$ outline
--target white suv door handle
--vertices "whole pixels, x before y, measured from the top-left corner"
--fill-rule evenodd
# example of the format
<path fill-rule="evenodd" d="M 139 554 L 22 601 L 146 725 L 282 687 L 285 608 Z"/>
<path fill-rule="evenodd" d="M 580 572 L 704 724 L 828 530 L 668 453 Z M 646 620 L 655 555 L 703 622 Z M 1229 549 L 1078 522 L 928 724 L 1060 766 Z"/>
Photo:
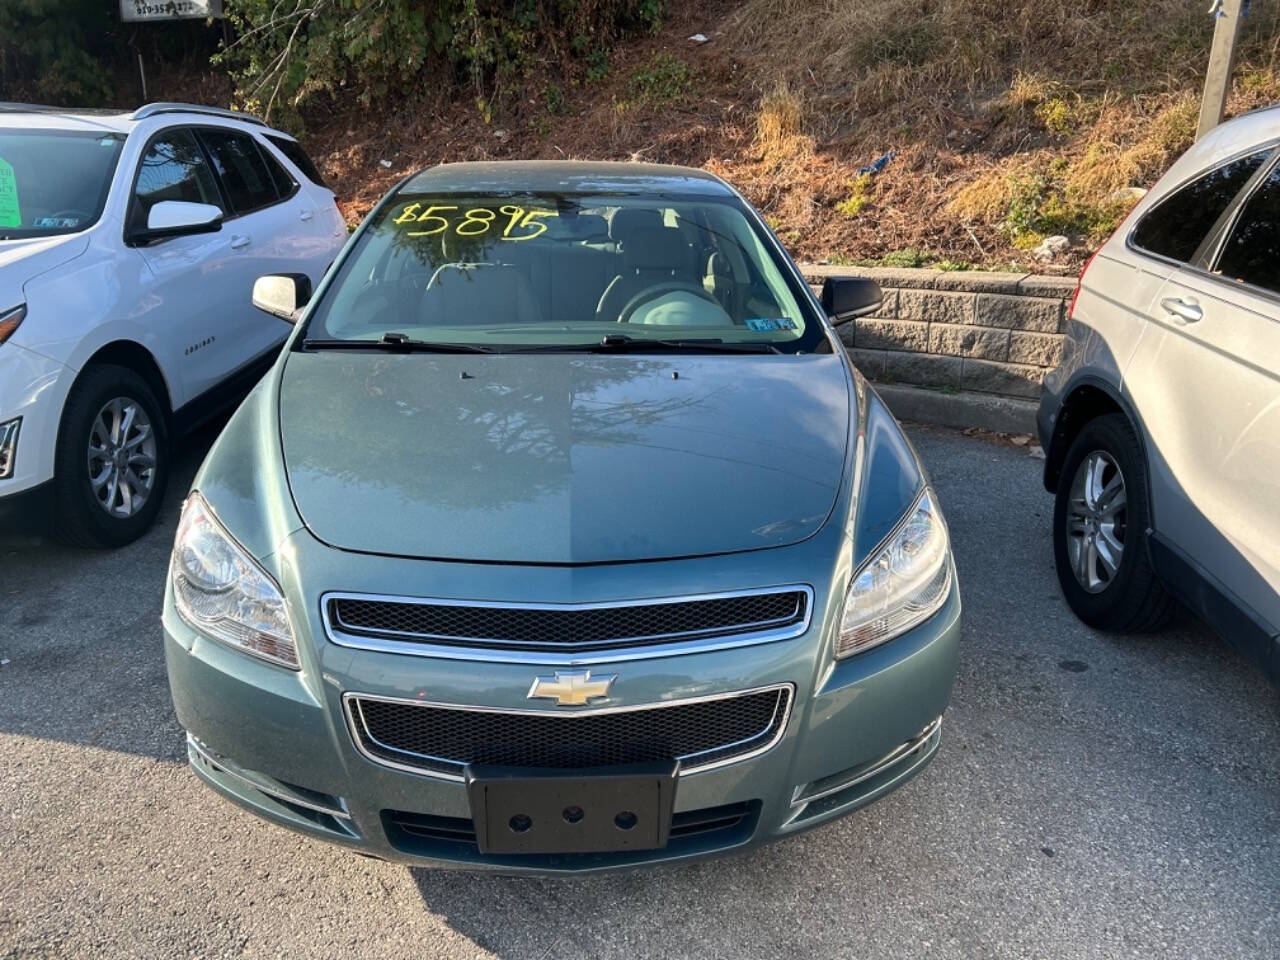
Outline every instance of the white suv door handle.
<path fill-rule="evenodd" d="M 300 221 L 306 222 L 311 220 L 314 215 L 314 211 L 310 210 L 305 210 L 300 213 L 299 217 Z"/>
<path fill-rule="evenodd" d="M 249 245 L 251 241 L 250 237 L 246 235 L 233 235 L 230 242 L 230 247 L 233 249 L 241 249 Z"/>
<path fill-rule="evenodd" d="M 1200 321 L 1203 316 L 1203 310 L 1193 301 L 1189 301 L 1178 298 L 1166 298 L 1161 300 L 1161 305 L 1166 312 L 1182 323 L 1194 323 Z"/>

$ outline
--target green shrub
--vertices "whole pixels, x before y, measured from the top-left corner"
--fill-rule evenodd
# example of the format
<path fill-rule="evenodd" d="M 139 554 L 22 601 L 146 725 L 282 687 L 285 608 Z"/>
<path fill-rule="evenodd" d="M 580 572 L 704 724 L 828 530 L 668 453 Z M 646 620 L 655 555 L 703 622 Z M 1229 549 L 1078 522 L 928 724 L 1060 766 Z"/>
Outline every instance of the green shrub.
<path fill-rule="evenodd" d="M 871 192 L 873 184 L 873 174 L 867 173 L 859 176 L 851 182 L 849 196 L 844 200 L 836 204 L 836 211 L 850 218 L 855 218 L 865 210 L 871 203 Z"/>
<path fill-rule="evenodd" d="M 886 23 L 882 30 L 863 36 L 856 41 L 860 60 L 867 63 L 885 63 L 905 65 L 917 65 L 929 61 L 937 52 L 941 39 L 933 22 L 907 16 Z"/>
<path fill-rule="evenodd" d="M 633 70 L 628 80 L 628 97 L 631 104 L 657 106 L 682 98 L 692 86 L 692 77 L 689 65 L 684 61 L 665 52 L 655 54 L 646 65 Z"/>
<path fill-rule="evenodd" d="M 1055 97 L 1045 101 L 1035 107 L 1035 115 L 1049 132 L 1061 135 L 1065 135 L 1073 130 L 1075 122 L 1075 114 L 1070 103 L 1065 99 Z"/>
<path fill-rule="evenodd" d="M 879 265 L 900 268 L 915 268 L 927 266 L 930 258 L 928 254 L 913 248 L 906 248 L 901 250 L 891 251 L 880 258 Z"/>
<path fill-rule="evenodd" d="M 610 69 L 608 54 L 602 50 L 597 49 L 589 52 L 585 57 L 586 69 L 585 81 L 589 84 L 602 82 L 608 76 Z"/>
<path fill-rule="evenodd" d="M 548 112 L 554 115 L 560 115 L 565 113 L 567 109 L 563 92 L 559 85 L 550 83 L 543 87 L 542 96 L 543 102 Z"/>
<path fill-rule="evenodd" d="M 411 0 L 226 0 L 226 12 L 239 37 L 214 58 L 231 72 L 241 105 L 269 116 L 282 113 L 296 122 L 296 110 L 314 95 L 348 89 L 356 91 L 360 103 L 371 105 L 407 98 L 453 84 L 469 85 L 486 119 L 538 56 L 554 59 L 585 57 L 627 32 L 652 29 L 660 21 L 661 3 L 651 0 Z"/>
<path fill-rule="evenodd" d="M 1009 203 L 1000 227 L 1014 240 L 1037 232 L 1041 208 L 1046 200 L 1047 182 L 1044 177 L 1034 174 L 1012 177 L 1009 184 Z"/>
<path fill-rule="evenodd" d="M 1063 187 L 1056 178 L 1052 180 L 1037 174 L 1010 177 L 1008 207 L 999 226 L 1011 243 L 1020 249 L 1032 249 L 1047 235 L 1081 236 L 1095 241 L 1110 233 L 1128 211 L 1123 201 L 1090 202 L 1068 187 Z"/>
<path fill-rule="evenodd" d="M 105 63 L 116 58 L 122 44 L 114 34 L 117 27 L 114 5 L 97 0 L 0 0 L 0 87 L 5 93 L 0 99 L 14 99 L 18 96 L 56 105 L 77 106 L 102 106 L 113 101 L 112 88 Z"/>

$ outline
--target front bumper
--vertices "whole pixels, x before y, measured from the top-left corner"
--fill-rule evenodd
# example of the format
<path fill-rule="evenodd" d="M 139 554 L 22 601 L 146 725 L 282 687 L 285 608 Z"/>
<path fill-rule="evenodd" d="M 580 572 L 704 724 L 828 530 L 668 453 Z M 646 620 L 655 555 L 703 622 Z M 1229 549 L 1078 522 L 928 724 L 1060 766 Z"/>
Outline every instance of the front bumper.
<path fill-rule="evenodd" d="M 771 748 L 756 756 L 678 778 L 671 840 L 663 849 L 601 854 L 484 856 L 478 851 L 466 784 L 378 764 L 360 752 L 344 717 L 343 694 L 353 692 L 410 698 L 427 694 L 450 702 L 526 709 L 530 677 L 545 667 L 418 657 L 340 647 L 326 641 L 318 617 L 308 618 L 318 668 L 292 672 L 254 659 L 194 633 L 165 601 L 165 650 L 175 708 L 186 731 L 192 770 L 225 797 L 269 820 L 384 859 L 418 864 L 540 874 L 612 870 L 684 860 L 743 849 L 811 827 L 861 807 L 905 783 L 932 758 L 940 740 L 940 718 L 950 698 L 958 650 L 960 599 L 955 586 L 944 607 L 930 620 L 898 639 L 843 662 L 830 662 L 822 624 L 831 622 L 819 609 L 806 636 L 747 647 L 600 665 L 592 669 L 619 674 L 611 697 L 625 706 L 781 684 L 794 686 L 794 702 L 782 735 Z"/>
<path fill-rule="evenodd" d="M 55 443 L 62 407 L 70 377 L 65 366 L 13 343 L 0 345 L 0 434 L 4 433 L 3 426 L 20 418 L 21 422 L 16 434 L 16 444 L 11 453 L 11 470 L 0 482 L 0 500 L 32 489 L 52 478 Z"/>

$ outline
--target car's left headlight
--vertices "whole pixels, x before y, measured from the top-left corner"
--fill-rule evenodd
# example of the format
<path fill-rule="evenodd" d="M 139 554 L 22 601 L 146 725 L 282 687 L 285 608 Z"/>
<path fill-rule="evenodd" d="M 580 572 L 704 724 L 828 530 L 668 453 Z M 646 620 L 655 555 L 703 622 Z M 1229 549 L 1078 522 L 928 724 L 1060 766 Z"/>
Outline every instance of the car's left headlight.
<path fill-rule="evenodd" d="M 294 669 L 301 669 L 284 598 L 276 584 L 229 535 L 197 492 L 191 494 L 185 502 L 170 564 L 175 608 L 182 619 L 201 633 L 260 658 Z"/>
<path fill-rule="evenodd" d="M 930 490 L 926 489 L 891 535 L 854 574 L 846 598 L 835 654 L 837 658 L 847 657 L 893 639 L 927 619 L 943 605 L 951 588 L 952 566 L 947 529 Z"/>

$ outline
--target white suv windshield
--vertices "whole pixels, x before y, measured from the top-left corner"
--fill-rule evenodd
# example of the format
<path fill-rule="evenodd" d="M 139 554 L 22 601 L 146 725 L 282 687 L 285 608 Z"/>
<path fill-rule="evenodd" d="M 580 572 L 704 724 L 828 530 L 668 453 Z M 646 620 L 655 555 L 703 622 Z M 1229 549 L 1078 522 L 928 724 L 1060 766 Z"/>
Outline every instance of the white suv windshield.
<path fill-rule="evenodd" d="M 770 346 L 785 352 L 816 349 L 825 342 L 820 323 L 814 321 L 797 282 L 735 200 L 573 196 L 540 194 L 510 197 L 396 195 L 364 233 L 308 325 L 308 341 L 378 340 L 389 332 L 436 343 L 469 344 L 491 349 L 596 345 L 607 335 L 637 341 L 678 339 Z"/>
<path fill-rule="evenodd" d="M 57 235 L 83 230 L 95 223 L 101 215 L 124 140 L 121 134 L 69 131 L 0 129 L 0 240 Z"/>

